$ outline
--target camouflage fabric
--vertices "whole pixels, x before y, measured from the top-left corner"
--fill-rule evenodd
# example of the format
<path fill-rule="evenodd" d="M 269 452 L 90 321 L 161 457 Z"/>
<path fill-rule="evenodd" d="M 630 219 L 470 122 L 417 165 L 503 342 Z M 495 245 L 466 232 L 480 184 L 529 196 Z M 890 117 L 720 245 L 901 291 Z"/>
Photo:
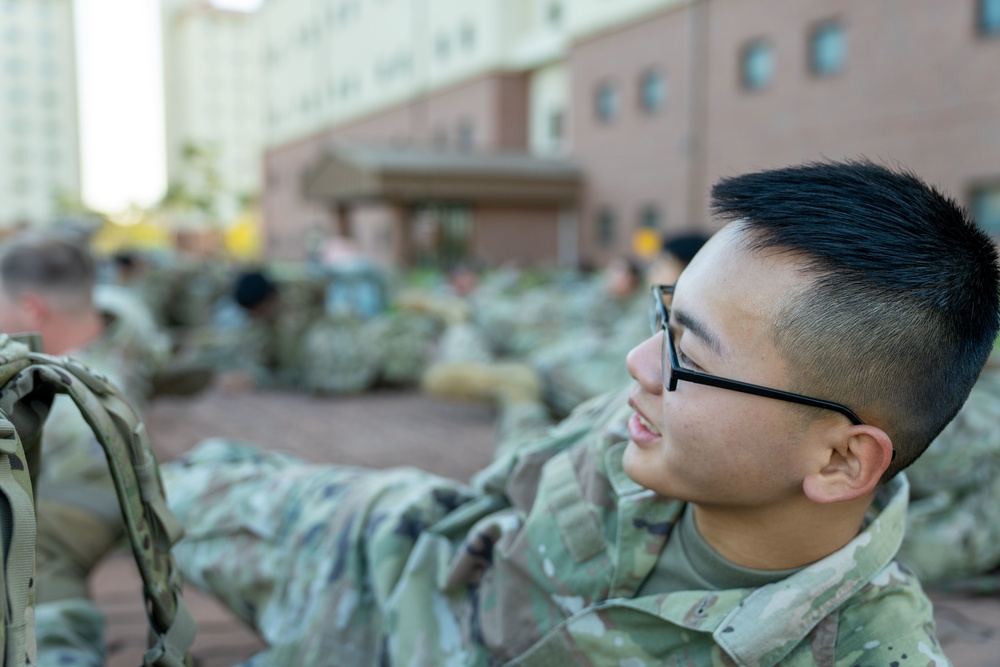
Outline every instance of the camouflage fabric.
<path fill-rule="evenodd" d="M 636 597 L 641 585 L 651 572 L 684 504 L 658 496 L 632 482 L 622 470 L 623 419 L 629 412 L 620 394 L 587 403 L 543 437 L 513 448 L 466 486 L 410 468 L 381 471 L 318 465 L 224 441 L 208 441 L 164 470 L 170 501 L 189 529 L 176 554 L 191 582 L 211 591 L 260 633 L 270 647 L 247 665 L 508 665 L 512 666 L 681 664 L 727 666 L 902 664 L 948 665 L 936 643 L 930 604 L 912 575 L 892 560 L 902 537 L 908 489 L 905 478 L 897 478 L 878 497 L 868 526 L 844 548 L 780 582 L 755 589 L 695 591 Z"/>
<path fill-rule="evenodd" d="M 158 467 L 137 414 L 107 378 L 75 360 L 31 353 L 3 335 L 0 339 L 0 410 L 13 424 L 27 446 L 25 458 L 33 475 L 38 463 L 39 442 L 45 443 L 42 426 L 53 415 L 49 410 L 54 394 L 67 395 L 85 416 L 95 437 L 99 440 L 113 474 L 120 516 L 125 516 L 126 532 L 142 576 L 151 632 L 151 647 L 144 657 L 144 665 L 171 666 L 190 665 L 187 650 L 194 636 L 194 624 L 180 597 L 180 581 L 169 551 L 183 531 L 165 504 Z M 86 599 L 64 600 L 55 605 L 37 605 L 38 651 L 37 664 L 66 665 L 103 665 L 99 616 Z M 8 609 L 25 610 L 27 624 L 31 625 L 30 592 L 13 587 L 9 578 L 3 588 L 8 596 Z M 13 556 L 26 547 L 29 554 L 18 556 L 20 561 L 30 560 L 33 539 L 17 543 L 18 526 L 5 525 L 3 533 L 16 539 L 7 546 Z M 39 595 L 47 580 L 43 562 L 39 561 L 36 577 Z M 14 657 L 7 642 L 7 664 L 24 664 L 19 653 Z M 8 619 L 7 630 L 18 627 L 19 619 Z M 38 509 L 40 528 L 45 511 Z M 39 505 L 46 486 L 39 488 Z M 8 563 L 5 578 L 13 571 Z M 27 664 L 36 664 L 29 654 Z"/>
<path fill-rule="evenodd" d="M 134 289 L 151 310 L 157 323 L 161 326 L 175 332 L 181 339 L 187 330 L 208 325 L 211 319 L 213 304 L 228 292 L 230 281 L 229 268 L 225 262 L 197 260 L 184 257 L 173 257 L 153 264 L 135 285 Z"/>
<path fill-rule="evenodd" d="M 448 325 L 437 342 L 435 361 L 444 363 L 465 362 L 477 362 L 484 363 L 493 360 L 495 356 L 486 337 L 478 327 L 468 321 Z"/>
<path fill-rule="evenodd" d="M 320 393 L 354 393 L 366 390 L 374 384 L 378 376 L 380 356 L 379 342 L 366 334 L 364 322 L 353 316 L 328 315 L 312 324 L 299 342 L 303 359 L 308 361 L 304 365 L 301 385 L 308 389 Z"/>
<path fill-rule="evenodd" d="M 631 381 L 624 360 L 629 351 L 648 337 L 648 301 L 644 292 L 625 302 L 614 303 L 603 312 L 603 316 L 610 317 L 609 312 L 615 312 L 613 321 L 605 321 L 565 332 L 563 338 L 531 354 L 531 361 L 541 375 L 545 388 L 545 400 L 555 416 L 565 416 L 581 403 Z M 595 303 L 606 303 L 612 300 L 603 297 Z"/>
<path fill-rule="evenodd" d="M 374 349 L 378 351 L 378 380 L 385 384 L 398 386 L 405 385 L 415 385 L 419 380 L 431 357 L 441 329 L 440 323 L 430 316 L 398 312 L 382 313 L 364 323 L 362 330 L 362 340 L 371 341 Z"/>
<path fill-rule="evenodd" d="M 43 436 L 43 459 L 37 487 L 39 521 L 37 567 L 39 598 L 37 609 L 38 660 L 40 665 L 103 665 L 103 616 L 87 596 L 87 577 L 102 557 L 116 546 L 124 531 L 117 495 L 105 453 L 84 417 L 68 395 L 55 396 Z M 139 305 L 115 290 L 97 292 L 96 303 L 107 321 L 104 336 L 86 348 L 72 353 L 77 360 L 98 371 L 120 388 L 135 408 L 144 405 L 153 371 L 165 360 L 166 342 Z"/>
<path fill-rule="evenodd" d="M 987 577 L 982 576 L 1000 566 L 1000 520 L 996 514 L 1000 502 L 1000 359 L 994 358 L 984 369 L 968 400 L 956 417 L 932 443 L 926 452 L 907 471 L 912 483 L 912 498 L 905 539 L 900 556 L 923 580 L 992 592 L 1000 591 L 1000 573 Z"/>

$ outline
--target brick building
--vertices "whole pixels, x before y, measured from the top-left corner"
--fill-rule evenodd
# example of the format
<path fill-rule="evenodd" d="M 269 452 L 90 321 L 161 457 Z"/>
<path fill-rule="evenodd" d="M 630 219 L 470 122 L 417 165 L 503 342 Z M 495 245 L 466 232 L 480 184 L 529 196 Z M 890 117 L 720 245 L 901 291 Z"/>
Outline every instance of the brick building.
<path fill-rule="evenodd" d="M 547 4 L 559 8 L 555 27 L 551 13 L 511 35 L 498 57 L 484 59 L 480 71 L 416 89 L 394 102 L 359 110 L 295 140 L 273 143 L 264 156 L 263 212 L 270 252 L 276 257 L 302 257 L 309 232 L 339 230 L 388 263 L 465 257 L 491 263 L 514 260 L 530 263 L 603 263 L 615 255 L 630 252 L 634 233 L 645 226 L 664 231 L 711 226 L 707 208 L 709 186 L 721 176 L 812 159 L 862 156 L 905 165 L 951 193 L 993 231 L 1000 234 L 1000 93 L 989 83 L 1000 64 L 1000 0 L 706 0 L 632 3 L 631 14 L 573 19 L 573 11 L 586 11 L 587 2 Z M 367 190 L 337 185 L 338 173 L 368 174 Z M 460 181 L 472 173 L 482 181 L 477 189 L 462 189 Z M 511 11 L 525 3 L 509 2 L 496 11 Z M 391 161 L 409 164 L 405 178 Z M 381 185 L 395 172 L 395 189 Z"/>

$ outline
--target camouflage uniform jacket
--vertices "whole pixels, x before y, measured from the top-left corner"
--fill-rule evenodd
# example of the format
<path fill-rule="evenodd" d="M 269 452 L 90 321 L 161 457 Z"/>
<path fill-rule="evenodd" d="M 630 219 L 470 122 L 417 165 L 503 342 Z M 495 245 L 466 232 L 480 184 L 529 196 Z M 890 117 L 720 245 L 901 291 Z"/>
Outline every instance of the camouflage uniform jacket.
<path fill-rule="evenodd" d="M 474 479 L 471 488 L 414 470 L 375 471 L 296 464 L 271 480 L 272 489 L 249 488 L 243 498 L 222 495 L 219 476 L 241 469 L 232 456 L 217 469 L 198 470 L 198 449 L 185 468 L 165 470 L 168 490 L 180 506 L 192 502 L 184 477 L 202 477 L 209 487 L 197 505 L 182 509 L 194 538 L 224 505 L 246 507 L 244 521 L 258 532 L 282 531 L 273 541 L 289 554 L 278 561 L 293 581 L 266 581 L 244 563 L 234 573 L 257 598 L 233 602 L 235 594 L 220 584 L 220 568 L 232 568 L 233 553 L 198 565 L 219 535 L 177 553 L 183 568 L 204 586 L 215 588 L 229 604 L 255 623 L 271 647 L 261 664 L 520 666 L 609 665 L 669 665 L 728 666 L 902 664 L 948 665 L 935 640 L 931 606 L 915 579 L 893 561 L 903 533 L 908 488 L 904 477 L 890 483 L 880 496 L 868 526 L 844 548 L 783 581 L 759 588 L 636 596 L 656 562 L 684 503 L 660 497 L 632 482 L 622 469 L 621 396 L 587 403 L 547 435 L 501 458 Z M 264 520 L 262 513 L 281 496 L 298 499 L 280 511 L 280 521 Z M 232 474 L 249 478 L 246 468 Z"/>

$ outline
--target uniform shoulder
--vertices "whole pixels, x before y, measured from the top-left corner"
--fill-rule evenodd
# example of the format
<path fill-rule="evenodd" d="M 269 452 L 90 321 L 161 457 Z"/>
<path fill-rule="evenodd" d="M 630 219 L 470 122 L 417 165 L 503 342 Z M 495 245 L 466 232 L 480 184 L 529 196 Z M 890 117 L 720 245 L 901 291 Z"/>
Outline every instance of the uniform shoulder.
<path fill-rule="evenodd" d="M 878 573 L 840 608 L 838 616 L 836 645 L 837 665 L 851 666 L 856 664 L 901 665 L 912 664 L 915 659 L 922 665 L 945 667 L 950 665 L 936 639 L 932 604 L 914 575 L 903 564 L 893 561 Z"/>

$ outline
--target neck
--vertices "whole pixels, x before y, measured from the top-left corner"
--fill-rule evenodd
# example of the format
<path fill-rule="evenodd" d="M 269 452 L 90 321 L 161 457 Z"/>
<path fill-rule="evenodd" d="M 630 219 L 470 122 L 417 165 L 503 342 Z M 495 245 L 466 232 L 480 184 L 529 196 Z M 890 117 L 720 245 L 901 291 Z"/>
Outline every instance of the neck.
<path fill-rule="evenodd" d="M 104 334 L 104 322 L 99 312 L 95 310 L 83 314 L 72 316 L 64 315 L 51 321 L 48 326 L 43 329 L 42 334 L 43 347 L 46 354 L 61 355 L 80 350 L 97 341 Z"/>
<path fill-rule="evenodd" d="M 826 557 L 844 546 L 859 533 L 866 512 L 872 500 L 872 495 L 853 501 L 827 504 L 817 504 L 803 497 L 779 507 L 730 508 L 693 505 L 696 525 L 703 538 L 718 554 L 736 565 L 759 570 L 782 570 L 802 567 Z"/>

